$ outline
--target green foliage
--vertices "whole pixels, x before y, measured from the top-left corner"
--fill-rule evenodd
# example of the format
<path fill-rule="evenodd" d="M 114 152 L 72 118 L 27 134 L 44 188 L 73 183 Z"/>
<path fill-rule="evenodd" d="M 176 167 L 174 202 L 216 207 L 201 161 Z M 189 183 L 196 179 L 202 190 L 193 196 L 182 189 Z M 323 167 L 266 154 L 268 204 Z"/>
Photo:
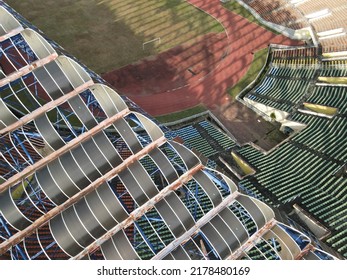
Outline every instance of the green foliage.
<path fill-rule="evenodd" d="M 265 48 L 255 53 L 253 61 L 248 71 L 247 72 L 240 81 L 229 90 L 229 94 L 234 98 L 246 87 L 253 81 L 254 81 L 259 73 L 262 69 L 266 62 L 267 56 L 268 48 Z"/>
<path fill-rule="evenodd" d="M 272 120 L 276 120 L 276 115 L 273 111 L 270 115 L 270 117 Z"/>
<path fill-rule="evenodd" d="M 162 123 L 167 123 L 172 122 L 198 114 L 206 111 L 207 110 L 203 105 L 199 105 L 197 106 L 183 111 L 172 113 L 173 114 L 164 115 L 156 117 L 157 120 Z"/>

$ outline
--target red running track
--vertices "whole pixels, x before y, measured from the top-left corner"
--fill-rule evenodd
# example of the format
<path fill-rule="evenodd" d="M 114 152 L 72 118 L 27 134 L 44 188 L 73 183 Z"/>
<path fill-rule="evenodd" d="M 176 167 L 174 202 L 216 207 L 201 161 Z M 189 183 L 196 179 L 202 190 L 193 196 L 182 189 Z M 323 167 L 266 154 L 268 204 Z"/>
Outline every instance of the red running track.
<path fill-rule="evenodd" d="M 289 45 L 299 45 L 303 42 L 292 40 L 282 35 L 277 35 L 265 29 L 226 9 L 221 5 L 220 0 L 189 0 L 187 1 L 216 18 L 221 22 L 228 34 L 226 38 L 228 44 L 229 52 L 214 71 L 185 87 L 169 92 L 158 93 L 146 96 L 127 94 L 131 99 L 150 114 L 154 116 L 162 115 L 187 109 L 202 103 L 211 110 L 215 110 L 231 102 L 227 97 L 227 89 L 236 84 L 245 74 L 251 65 L 253 58 L 253 53 L 261 49 L 266 47 L 271 43 Z"/>

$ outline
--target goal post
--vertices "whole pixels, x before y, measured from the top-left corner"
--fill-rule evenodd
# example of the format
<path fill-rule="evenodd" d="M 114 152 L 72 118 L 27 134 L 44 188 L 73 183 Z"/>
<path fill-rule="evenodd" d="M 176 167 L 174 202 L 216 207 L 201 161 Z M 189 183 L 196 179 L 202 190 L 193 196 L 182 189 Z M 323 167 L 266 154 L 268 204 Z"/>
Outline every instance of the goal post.
<path fill-rule="evenodd" d="M 155 38 L 151 40 L 147 41 L 143 43 L 143 51 L 145 50 L 146 46 L 155 46 L 159 44 L 161 44 L 161 39 L 162 38 L 158 37 L 156 38 Z"/>

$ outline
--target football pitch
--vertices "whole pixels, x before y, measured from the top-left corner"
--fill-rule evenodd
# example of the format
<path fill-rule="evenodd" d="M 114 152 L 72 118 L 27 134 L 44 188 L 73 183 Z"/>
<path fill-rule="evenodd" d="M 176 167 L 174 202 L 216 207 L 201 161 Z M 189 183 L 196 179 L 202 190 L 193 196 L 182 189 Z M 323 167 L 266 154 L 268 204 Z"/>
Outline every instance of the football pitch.
<path fill-rule="evenodd" d="M 139 0 L 135 1 L 125 0 L 43 0 L 7 0 L 6 2 L 39 28 L 49 37 L 56 41 L 70 53 L 77 57 L 89 67 L 98 73 L 104 73 L 135 62 L 151 55 L 155 55 L 165 50 L 184 43 L 194 43 L 195 39 L 202 35 L 212 32 L 223 32 L 222 26 L 213 18 L 197 9 L 184 0 Z"/>

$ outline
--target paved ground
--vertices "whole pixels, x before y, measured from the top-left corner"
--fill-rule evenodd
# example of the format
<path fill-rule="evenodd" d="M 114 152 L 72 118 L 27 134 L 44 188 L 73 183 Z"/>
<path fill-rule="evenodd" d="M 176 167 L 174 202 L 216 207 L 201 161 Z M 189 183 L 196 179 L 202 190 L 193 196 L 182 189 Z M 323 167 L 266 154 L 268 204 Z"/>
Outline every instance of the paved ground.
<path fill-rule="evenodd" d="M 204 59 L 199 52 L 199 61 L 213 60 L 213 63 L 204 63 L 199 65 L 209 65 L 209 69 L 199 71 L 205 75 L 188 76 L 188 71 L 178 70 L 179 63 L 174 66 L 167 64 L 168 74 L 172 78 L 164 75 L 162 80 L 160 74 L 166 69 L 161 67 L 159 73 L 154 67 L 138 73 L 146 73 L 146 77 L 143 77 L 142 85 L 146 83 L 151 84 L 155 83 L 155 87 L 148 87 L 143 90 L 137 88 L 133 85 L 125 86 L 121 83 L 113 82 L 114 87 L 121 93 L 126 95 L 152 115 L 155 116 L 183 110 L 202 103 L 214 113 L 241 143 L 263 137 L 269 130 L 268 124 L 260 125 L 261 120 L 254 112 L 230 99 L 227 94 L 227 89 L 237 83 L 247 71 L 253 59 L 253 53 L 267 46 L 271 43 L 290 45 L 299 45 L 301 42 L 291 40 L 284 36 L 275 34 L 255 24 L 251 23 L 242 17 L 223 8 L 219 0 L 189 0 L 187 1 L 218 19 L 223 25 L 228 36 L 223 36 L 214 41 L 216 45 L 206 43 L 205 54 Z M 185 61 L 185 59 L 175 58 L 179 61 Z M 183 67 L 189 69 L 187 62 Z M 107 74 L 105 78 L 112 83 L 112 79 L 107 79 Z M 211 57 L 212 50 L 216 53 Z M 192 66 L 195 59 L 191 58 Z M 179 77 L 171 74 L 178 73 Z M 180 53 L 186 53 L 182 49 Z M 134 79 L 133 84 L 137 84 Z"/>

